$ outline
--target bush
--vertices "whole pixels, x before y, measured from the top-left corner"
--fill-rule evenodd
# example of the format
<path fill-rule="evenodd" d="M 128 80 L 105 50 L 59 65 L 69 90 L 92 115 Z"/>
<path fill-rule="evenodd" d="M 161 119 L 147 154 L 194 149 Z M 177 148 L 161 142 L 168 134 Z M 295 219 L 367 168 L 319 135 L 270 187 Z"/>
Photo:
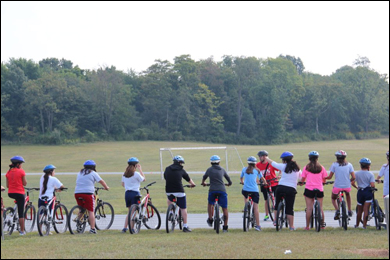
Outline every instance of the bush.
<path fill-rule="evenodd" d="M 372 139 L 379 138 L 381 137 L 381 133 L 378 131 L 374 131 L 372 132 L 360 132 L 356 134 L 356 138 L 359 140 L 366 139 Z"/>

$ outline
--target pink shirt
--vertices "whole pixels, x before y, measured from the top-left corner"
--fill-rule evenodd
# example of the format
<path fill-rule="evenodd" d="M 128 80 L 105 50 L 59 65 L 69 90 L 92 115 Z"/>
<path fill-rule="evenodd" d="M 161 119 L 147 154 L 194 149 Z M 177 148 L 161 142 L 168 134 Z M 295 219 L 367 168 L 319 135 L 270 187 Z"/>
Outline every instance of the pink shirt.
<path fill-rule="evenodd" d="M 306 186 L 305 188 L 312 191 L 315 189 L 317 189 L 323 192 L 323 179 L 327 177 L 328 175 L 326 170 L 323 166 L 321 172 L 317 174 L 312 173 L 306 170 L 306 166 L 305 166 L 302 172 L 302 178 L 306 178 Z"/>

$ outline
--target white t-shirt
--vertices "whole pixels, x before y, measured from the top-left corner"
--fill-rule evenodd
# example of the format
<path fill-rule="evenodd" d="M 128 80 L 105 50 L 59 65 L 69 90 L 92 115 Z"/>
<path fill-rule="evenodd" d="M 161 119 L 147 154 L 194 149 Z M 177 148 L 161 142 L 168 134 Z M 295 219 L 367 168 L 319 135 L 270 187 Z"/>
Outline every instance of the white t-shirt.
<path fill-rule="evenodd" d="M 384 164 L 381 169 L 379 173 L 379 176 L 382 177 L 384 176 L 383 192 L 383 196 L 385 196 L 389 195 L 389 164 Z"/>
<path fill-rule="evenodd" d="M 334 162 L 331 166 L 330 168 L 330 172 L 333 172 L 335 176 L 335 180 L 334 185 L 335 188 L 344 189 L 351 188 L 351 185 L 350 174 L 355 171 L 351 163 L 348 163 L 348 164 L 344 166 L 340 166 L 338 162 Z"/>
<path fill-rule="evenodd" d="M 133 176 L 129 178 L 127 178 L 124 176 L 122 176 L 122 181 L 124 184 L 125 190 L 128 191 L 135 191 L 139 192 L 140 190 L 140 183 L 142 183 L 145 179 L 139 172 L 135 172 Z"/>
<path fill-rule="evenodd" d="M 290 187 L 297 189 L 297 184 L 300 179 L 302 175 L 302 171 L 294 172 L 290 173 L 286 173 L 285 171 L 287 164 L 281 163 L 272 162 L 272 166 L 282 172 L 282 176 L 280 180 L 279 181 L 279 185 Z"/>
<path fill-rule="evenodd" d="M 86 194 L 93 194 L 95 191 L 95 182 L 99 182 L 103 179 L 99 176 L 99 174 L 94 171 L 91 171 L 88 175 L 84 175 L 84 170 L 77 175 L 75 194 Z"/>
<path fill-rule="evenodd" d="M 43 174 L 40 180 L 40 194 L 39 198 L 42 199 L 42 197 L 47 196 L 49 201 L 50 200 L 53 198 L 53 193 L 55 189 L 59 189 L 59 188 L 64 185 L 55 177 L 49 176 L 49 179 L 47 185 L 47 189 L 45 193 L 43 194 L 42 195 L 44 179 L 44 175 Z"/>

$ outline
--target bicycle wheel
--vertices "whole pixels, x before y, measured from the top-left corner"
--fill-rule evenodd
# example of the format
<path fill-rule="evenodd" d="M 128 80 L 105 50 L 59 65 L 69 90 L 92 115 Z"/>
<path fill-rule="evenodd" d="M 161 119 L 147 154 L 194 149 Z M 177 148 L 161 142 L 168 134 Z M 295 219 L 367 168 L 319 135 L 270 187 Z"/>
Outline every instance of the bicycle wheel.
<path fill-rule="evenodd" d="M 170 204 L 167 210 L 166 219 L 166 232 L 169 233 L 173 232 L 175 228 L 176 224 L 175 207 L 175 205 L 174 204 Z"/>
<path fill-rule="evenodd" d="M 115 215 L 114 214 L 114 210 L 111 204 L 107 203 L 108 202 L 103 202 L 103 203 L 97 206 L 95 210 L 95 213 L 96 225 L 97 230 L 108 230 L 112 225 L 113 224 Z"/>
<path fill-rule="evenodd" d="M 79 206 L 75 206 L 70 211 L 68 219 L 69 219 L 68 223 L 68 227 L 71 234 L 75 235 L 79 234 L 83 234 L 85 231 L 87 220 L 86 210 Z"/>
<path fill-rule="evenodd" d="M 154 205 L 150 204 L 148 204 L 146 211 L 146 215 L 142 221 L 147 229 L 158 230 L 160 229 L 161 225 L 161 219 L 160 214 L 156 207 Z M 143 206 L 140 207 L 143 208 Z"/>
<path fill-rule="evenodd" d="M 25 229 L 26 233 L 32 232 L 33 231 L 36 219 L 36 210 L 34 206 L 32 205 L 28 205 L 26 208 L 24 215 L 25 223 Z"/>
<path fill-rule="evenodd" d="M 374 213 L 375 225 L 377 230 L 381 230 L 381 223 L 380 218 L 379 205 L 377 200 L 374 200 L 374 206 L 373 204 L 374 209 Z"/>
<path fill-rule="evenodd" d="M 251 218 L 250 216 L 251 223 L 251 227 L 254 228 L 256 224 L 256 220 L 254 210 L 254 204 L 251 211 Z"/>
<path fill-rule="evenodd" d="M 276 229 L 277 231 L 282 230 L 285 219 L 283 218 L 285 217 L 284 214 L 284 205 L 282 201 L 281 203 L 279 203 L 277 211 L 276 220 Z"/>
<path fill-rule="evenodd" d="M 214 207 L 215 212 L 214 215 L 214 224 L 216 233 L 219 234 L 220 230 L 220 225 L 221 227 L 220 222 L 221 222 L 220 215 L 219 206 L 217 203 Z"/>
<path fill-rule="evenodd" d="M 6 235 L 12 235 L 15 226 L 14 223 L 14 209 L 10 207 L 7 207 L 3 214 L 3 234 Z"/>
<path fill-rule="evenodd" d="M 273 213 L 275 205 L 274 206 L 274 201 L 270 195 L 268 194 L 267 200 L 266 203 L 267 201 L 267 206 L 270 218 L 271 218 L 271 221 L 274 221 L 274 218 Z"/>
<path fill-rule="evenodd" d="M 56 233 L 64 233 L 67 231 L 68 225 L 68 211 L 64 204 L 60 204 L 55 207 L 54 212 L 53 227 Z"/>
<path fill-rule="evenodd" d="M 250 220 L 249 222 L 250 218 L 250 202 L 247 202 L 245 205 L 244 209 L 243 224 L 243 230 L 244 232 L 248 232 L 249 230 Z"/>
<path fill-rule="evenodd" d="M 318 202 L 315 202 L 314 209 L 314 216 L 315 228 L 317 232 L 319 232 L 321 231 L 322 217 L 322 213 L 320 209 L 320 206 Z"/>
<path fill-rule="evenodd" d="M 37 221 L 37 226 L 38 232 L 40 236 L 48 236 L 50 232 L 50 231 L 49 213 L 45 206 L 41 206 L 38 210 Z"/>
<path fill-rule="evenodd" d="M 140 232 L 141 226 L 142 223 L 140 218 L 141 218 L 140 214 L 141 210 L 140 206 L 137 204 L 133 204 L 135 205 L 132 205 L 129 212 L 128 223 L 129 229 L 131 234 L 137 234 Z"/>
<path fill-rule="evenodd" d="M 342 201 L 341 204 L 342 218 L 341 216 L 342 228 L 343 226 L 344 230 L 347 230 L 348 228 L 348 218 L 346 205 L 345 201 Z"/>

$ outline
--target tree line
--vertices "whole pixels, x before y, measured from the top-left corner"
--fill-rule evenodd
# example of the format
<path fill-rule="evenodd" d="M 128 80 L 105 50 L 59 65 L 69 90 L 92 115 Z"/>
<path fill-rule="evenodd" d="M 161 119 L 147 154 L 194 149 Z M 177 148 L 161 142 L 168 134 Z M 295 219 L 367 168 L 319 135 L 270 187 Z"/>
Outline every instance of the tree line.
<path fill-rule="evenodd" d="M 382 75 L 371 68 L 369 60 L 363 56 L 356 59 L 351 66 L 343 66 L 330 76 L 324 76 L 306 71 L 301 59 L 288 55 L 264 59 L 252 57 L 224 56 L 220 62 L 210 59 L 195 61 L 188 55 L 174 57 L 173 63 L 166 60 L 157 60 L 146 70 L 140 73 L 130 70 L 126 72 L 120 71 L 113 66 L 90 70 L 82 69 L 65 59 L 49 58 L 36 62 L 22 58 L 12 58 L 7 62 L 1 64 L 1 143 L 11 142 L 47 144 L 63 144 L 104 140 L 151 140 L 198 141 L 233 144 L 275 144 L 316 140 L 359 139 L 380 137 L 389 134 L 389 86 L 387 74 Z"/>

